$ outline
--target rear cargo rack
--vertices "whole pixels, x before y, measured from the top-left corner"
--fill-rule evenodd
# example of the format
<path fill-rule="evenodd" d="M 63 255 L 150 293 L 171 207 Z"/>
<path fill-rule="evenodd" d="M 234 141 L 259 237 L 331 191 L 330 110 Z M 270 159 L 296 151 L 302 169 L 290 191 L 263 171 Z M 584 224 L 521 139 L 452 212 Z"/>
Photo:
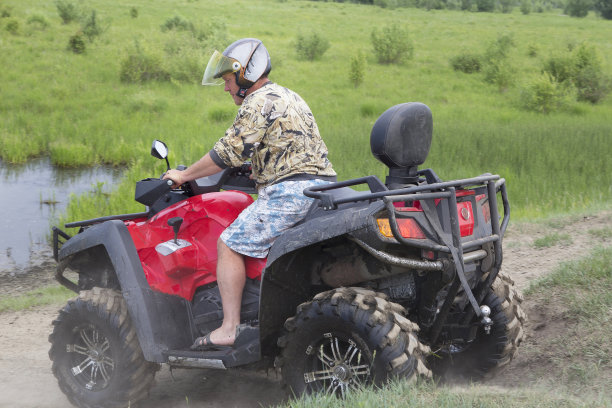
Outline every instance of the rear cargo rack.
<path fill-rule="evenodd" d="M 502 261 L 502 240 L 509 222 L 510 210 L 505 182 L 499 175 L 484 174 L 477 177 L 450 181 L 441 181 L 430 168 L 418 172 L 421 184 L 399 189 L 389 190 L 375 175 L 319 186 L 309 187 L 303 191 L 306 196 L 320 200 L 320 206 L 327 210 L 337 209 L 339 205 L 353 202 L 382 200 L 386 207 L 393 236 L 400 243 L 423 249 L 449 253 L 452 257 L 460 283 L 466 293 L 476 315 L 481 316 L 479 304 L 482 300 L 486 291 L 497 275 Z M 479 189 L 486 193 L 490 211 L 491 235 L 478 239 L 462 241 L 457 210 L 457 189 Z M 393 203 L 400 202 L 412 202 L 417 200 L 420 202 L 426 219 L 438 237 L 438 241 L 407 239 L 401 236 L 397 222 L 397 210 Z M 492 243 L 494 248 L 495 264 L 484 285 L 480 287 L 475 298 L 465 277 L 464 250 L 481 246 L 487 243 Z M 439 217 L 434 200 L 446 203 L 450 220 L 450 231 L 445 231 Z M 366 183 L 371 191 L 334 197 L 334 190 Z M 500 222 L 497 193 L 501 193 L 504 217 Z M 433 331 L 439 330 L 434 323 Z"/>

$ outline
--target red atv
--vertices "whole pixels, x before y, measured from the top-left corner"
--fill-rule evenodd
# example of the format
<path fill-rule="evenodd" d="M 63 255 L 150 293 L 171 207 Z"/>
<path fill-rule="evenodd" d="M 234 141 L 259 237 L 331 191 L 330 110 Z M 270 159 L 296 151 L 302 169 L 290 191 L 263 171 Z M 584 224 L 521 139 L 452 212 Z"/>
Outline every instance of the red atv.
<path fill-rule="evenodd" d="M 510 217 L 504 178 L 488 174 L 465 180 L 443 181 L 430 169 L 418 170 L 429 152 L 432 135 L 432 115 L 427 105 L 407 102 L 390 108 L 376 121 L 371 134 L 371 152 L 390 168 L 385 184 L 374 175 L 304 190 L 304 194 L 315 199 L 307 218 L 278 238 L 266 259 L 246 259 L 248 281 L 243 294 L 240 332 L 233 347 L 204 351 L 189 350 L 196 338 L 220 326 L 223 317 L 216 277 L 216 242 L 221 233 L 253 200 L 249 194 L 255 192 L 247 167 L 227 169 L 216 175 L 192 181 L 173 191 L 166 180 L 151 178 L 136 183 L 136 200 L 146 206 L 146 212 L 105 217 L 66 224 L 66 228 L 80 228 L 73 237 L 54 227 L 54 254 L 58 263 L 56 279 L 77 294 L 60 312 L 49 340 L 52 345 L 49 353 L 60 388 L 77 407 L 120 407 L 145 399 L 161 362 L 171 366 L 226 369 L 246 365 L 280 368 L 284 382 L 296 394 L 322 392 L 341 396 L 366 384 L 382 384 L 391 377 L 430 376 L 459 368 L 466 376 L 480 376 L 512 360 L 522 339 L 523 312 L 511 279 L 499 273 L 502 261 L 502 239 Z M 166 145 L 155 140 L 151 154 L 168 162 Z M 78 274 L 78 280 L 66 278 L 67 268 Z M 503 218 L 498 214 L 498 195 L 502 198 Z M 367 185 L 369 191 L 356 191 L 350 186 Z"/>

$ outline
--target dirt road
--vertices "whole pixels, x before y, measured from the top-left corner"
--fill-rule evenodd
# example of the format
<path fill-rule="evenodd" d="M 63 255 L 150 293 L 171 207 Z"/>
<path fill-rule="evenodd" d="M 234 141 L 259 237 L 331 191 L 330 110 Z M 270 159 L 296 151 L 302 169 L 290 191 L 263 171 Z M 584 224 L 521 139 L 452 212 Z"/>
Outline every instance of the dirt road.
<path fill-rule="evenodd" d="M 51 323 L 62 305 L 51 305 L 24 311 L 0 313 L 0 408 L 16 408 L 61 408 L 71 406 L 59 389 L 50 369 L 51 365 L 48 355 L 49 344 L 47 338 L 51 330 Z M 253 373 L 248 371 L 190 370 L 175 370 L 172 374 L 165 366 L 157 375 L 150 396 L 142 406 L 155 408 L 168 407 L 256 407 L 274 405 L 282 402 L 286 398 L 274 373 Z M 549 273 L 561 262 L 581 257 L 589 253 L 590 249 L 599 242 L 590 231 L 612 228 L 612 212 L 604 212 L 596 215 L 562 220 L 556 222 L 533 224 L 511 224 L 504 243 L 504 271 L 511 275 L 520 289 L 526 288 L 531 280 Z M 0 294 L 4 296 L 17 294 L 35 286 L 51 282 L 53 264 L 43 256 L 32 272 L 22 276 L 11 276 L 10 271 L 0 271 Z M 533 246 L 534 239 L 555 233 L 563 237 L 557 245 L 539 249 Z M 530 341 L 530 326 L 528 326 L 526 342 Z M 530 306 L 527 301 L 526 313 L 530 316 Z"/>

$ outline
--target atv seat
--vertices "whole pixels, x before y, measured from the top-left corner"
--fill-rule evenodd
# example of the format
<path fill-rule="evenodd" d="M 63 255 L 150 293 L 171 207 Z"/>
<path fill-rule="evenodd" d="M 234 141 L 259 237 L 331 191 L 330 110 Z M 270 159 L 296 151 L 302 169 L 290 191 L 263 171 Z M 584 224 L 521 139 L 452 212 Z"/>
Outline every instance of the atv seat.
<path fill-rule="evenodd" d="M 432 139 L 433 123 L 431 111 L 427 106 L 421 103 L 412 102 L 395 105 L 384 112 L 377 120 L 372 129 L 370 138 L 371 150 L 374 156 L 389 168 L 389 175 L 384 183 L 391 189 L 402 188 L 418 182 L 417 170 L 419 165 L 423 164 L 428 155 Z"/>

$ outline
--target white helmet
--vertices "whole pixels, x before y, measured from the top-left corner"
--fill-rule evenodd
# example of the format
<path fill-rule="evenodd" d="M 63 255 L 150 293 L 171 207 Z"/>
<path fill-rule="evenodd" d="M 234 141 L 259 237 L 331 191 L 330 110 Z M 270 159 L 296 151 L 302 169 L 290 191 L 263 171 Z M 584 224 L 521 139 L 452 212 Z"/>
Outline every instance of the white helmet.
<path fill-rule="evenodd" d="M 201 85 L 218 85 L 223 83 L 222 76 L 228 73 L 235 73 L 237 83 L 241 89 L 240 96 L 244 97 L 246 90 L 252 86 L 258 79 L 270 72 L 271 68 L 271 61 L 268 51 L 260 40 L 252 38 L 245 38 L 234 42 L 221 53 L 215 50 L 207 65 Z"/>

